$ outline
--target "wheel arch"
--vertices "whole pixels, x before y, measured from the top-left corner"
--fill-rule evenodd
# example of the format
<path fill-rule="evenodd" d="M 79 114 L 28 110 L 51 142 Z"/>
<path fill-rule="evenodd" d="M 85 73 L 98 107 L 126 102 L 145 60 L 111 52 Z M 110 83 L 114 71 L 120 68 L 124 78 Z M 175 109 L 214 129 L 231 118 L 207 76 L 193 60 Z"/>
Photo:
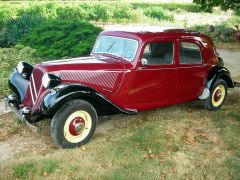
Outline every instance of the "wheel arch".
<path fill-rule="evenodd" d="M 127 110 L 117 106 L 109 100 L 103 95 L 91 88 L 83 85 L 77 84 L 69 84 L 67 85 L 61 85 L 55 88 L 49 93 L 45 96 L 43 101 L 41 105 L 41 109 L 44 115 L 51 116 L 49 117 L 53 116 L 56 111 L 63 105 L 67 102 L 75 99 L 79 99 L 84 100 L 90 103 L 96 110 L 98 115 L 107 115 L 120 113 L 129 114 L 134 114 L 137 112 L 133 110 Z"/>
<path fill-rule="evenodd" d="M 232 80 L 231 75 L 228 69 L 222 66 L 214 66 L 210 71 L 208 75 L 206 86 L 209 90 L 210 90 L 218 78 L 225 80 L 229 88 L 234 88 L 234 85 Z"/>

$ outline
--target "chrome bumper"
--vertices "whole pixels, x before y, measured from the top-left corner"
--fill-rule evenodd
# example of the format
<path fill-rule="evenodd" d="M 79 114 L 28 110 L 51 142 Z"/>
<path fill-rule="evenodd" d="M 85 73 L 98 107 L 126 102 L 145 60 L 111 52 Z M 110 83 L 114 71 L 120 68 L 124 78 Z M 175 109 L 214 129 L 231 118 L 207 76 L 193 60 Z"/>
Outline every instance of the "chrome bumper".
<path fill-rule="evenodd" d="M 28 125 L 31 130 L 36 133 L 39 133 L 40 132 L 40 128 L 34 125 L 28 121 L 25 117 L 27 113 L 31 113 L 31 110 L 27 108 L 21 108 L 23 109 L 19 108 L 19 110 L 16 106 L 16 104 L 14 104 L 14 100 L 11 95 L 9 96 L 5 96 L 4 99 L 5 106 L 6 110 L 8 107 L 13 113 L 14 111 L 14 113 L 21 123 L 24 124 Z"/>

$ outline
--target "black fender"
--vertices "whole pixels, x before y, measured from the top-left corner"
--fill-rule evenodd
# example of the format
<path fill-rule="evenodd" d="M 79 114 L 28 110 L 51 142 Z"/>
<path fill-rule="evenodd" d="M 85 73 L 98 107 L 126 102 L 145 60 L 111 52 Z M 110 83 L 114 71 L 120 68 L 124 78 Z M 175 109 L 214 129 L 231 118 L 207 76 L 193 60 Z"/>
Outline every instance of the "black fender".
<path fill-rule="evenodd" d="M 206 84 L 206 88 L 208 88 L 210 90 L 217 79 L 220 78 L 226 81 L 227 84 L 229 88 L 234 88 L 234 82 L 232 80 L 231 75 L 228 69 L 222 66 L 217 65 L 217 66 L 212 67 L 209 72 Z"/>
<path fill-rule="evenodd" d="M 80 84 L 66 84 L 64 85 L 60 85 L 51 90 L 44 98 L 42 103 L 41 106 L 42 113 L 47 116 L 53 116 L 56 111 L 63 105 L 68 101 L 75 99 L 81 99 L 86 101 L 92 104 L 96 110 L 99 116 L 100 115 L 106 115 L 122 113 L 127 114 L 134 114 L 138 111 L 132 110 L 128 110 L 121 108 L 114 104 L 103 95 L 91 88 Z"/>
<path fill-rule="evenodd" d="M 23 78 L 21 74 L 16 70 L 13 70 L 15 71 L 11 74 L 8 84 L 10 89 L 17 95 L 20 100 L 21 98 L 21 102 L 24 99 L 27 89 L 29 81 Z"/>

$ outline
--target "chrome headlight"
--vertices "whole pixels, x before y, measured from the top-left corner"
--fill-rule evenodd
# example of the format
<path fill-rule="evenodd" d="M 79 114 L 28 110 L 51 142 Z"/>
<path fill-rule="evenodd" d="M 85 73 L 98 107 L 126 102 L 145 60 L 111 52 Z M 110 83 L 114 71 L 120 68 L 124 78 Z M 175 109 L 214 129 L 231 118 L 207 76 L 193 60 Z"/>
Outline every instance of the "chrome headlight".
<path fill-rule="evenodd" d="M 17 71 L 21 74 L 23 72 L 24 68 L 23 62 L 22 61 L 18 63 L 17 67 Z"/>
<path fill-rule="evenodd" d="M 23 78 L 28 79 L 30 78 L 33 68 L 33 66 L 25 62 L 22 61 L 18 63 L 17 68 L 18 73 L 22 74 Z"/>
<path fill-rule="evenodd" d="M 60 82 L 61 81 L 60 78 L 52 74 L 45 73 L 42 78 L 42 83 L 45 88 L 52 88 L 58 85 Z"/>

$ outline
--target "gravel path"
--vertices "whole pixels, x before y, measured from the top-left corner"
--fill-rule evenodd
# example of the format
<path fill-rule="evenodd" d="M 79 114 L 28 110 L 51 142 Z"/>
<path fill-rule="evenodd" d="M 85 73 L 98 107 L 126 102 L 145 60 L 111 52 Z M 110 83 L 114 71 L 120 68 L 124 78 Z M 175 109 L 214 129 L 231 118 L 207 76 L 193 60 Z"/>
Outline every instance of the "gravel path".
<path fill-rule="evenodd" d="M 3 101 L 4 100 L 0 101 L 0 115 L 4 114 L 8 112 L 10 112 L 10 110 L 5 108 L 5 105 Z"/>

